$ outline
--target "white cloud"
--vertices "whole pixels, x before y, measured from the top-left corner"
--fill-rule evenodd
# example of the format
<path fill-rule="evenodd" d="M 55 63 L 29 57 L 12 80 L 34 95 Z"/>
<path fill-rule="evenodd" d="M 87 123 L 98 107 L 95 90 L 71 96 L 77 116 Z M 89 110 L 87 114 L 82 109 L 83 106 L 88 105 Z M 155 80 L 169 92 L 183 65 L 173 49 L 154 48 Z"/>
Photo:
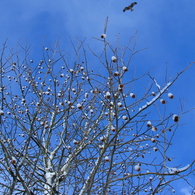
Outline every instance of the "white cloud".
<path fill-rule="evenodd" d="M 181 189 L 181 191 L 183 194 L 184 195 L 191 195 L 192 190 L 193 189 L 189 187 L 185 187 Z"/>

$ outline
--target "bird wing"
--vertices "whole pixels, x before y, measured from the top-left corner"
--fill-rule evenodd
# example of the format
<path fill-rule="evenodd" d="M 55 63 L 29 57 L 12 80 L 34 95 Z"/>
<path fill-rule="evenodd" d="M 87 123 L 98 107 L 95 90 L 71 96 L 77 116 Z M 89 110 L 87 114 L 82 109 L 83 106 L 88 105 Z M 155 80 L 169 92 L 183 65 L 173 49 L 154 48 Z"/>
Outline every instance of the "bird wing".
<path fill-rule="evenodd" d="M 132 7 L 138 3 L 136 2 L 132 2 L 134 3 L 131 3 L 130 7 Z"/>
<path fill-rule="evenodd" d="M 123 10 L 123 12 L 124 12 L 129 9 L 129 7 L 125 7 Z"/>
<path fill-rule="evenodd" d="M 132 2 L 134 3 L 130 3 L 132 4 L 128 6 L 123 9 L 123 12 L 127 11 L 125 10 L 129 10 L 133 11 L 132 7 L 133 9 L 133 6 L 137 4 L 137 2 Z"/>

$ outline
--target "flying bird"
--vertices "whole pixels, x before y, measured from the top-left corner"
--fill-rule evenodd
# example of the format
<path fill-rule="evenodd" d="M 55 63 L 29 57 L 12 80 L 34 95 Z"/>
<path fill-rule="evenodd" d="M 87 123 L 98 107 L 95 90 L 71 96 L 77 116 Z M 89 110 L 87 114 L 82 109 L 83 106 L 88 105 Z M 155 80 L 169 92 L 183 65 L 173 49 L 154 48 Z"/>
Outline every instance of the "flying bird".
<path fill-rule="evenodd" d="M 123 12 L 127 11 L 125 10 L 129 10 L 133 11 L 133 8 L 135 4 L 136 6 L 137 2 L 132 2 L 134 3 L 130 3 L 132 4 L 128 6 L 123 9 Z"/>

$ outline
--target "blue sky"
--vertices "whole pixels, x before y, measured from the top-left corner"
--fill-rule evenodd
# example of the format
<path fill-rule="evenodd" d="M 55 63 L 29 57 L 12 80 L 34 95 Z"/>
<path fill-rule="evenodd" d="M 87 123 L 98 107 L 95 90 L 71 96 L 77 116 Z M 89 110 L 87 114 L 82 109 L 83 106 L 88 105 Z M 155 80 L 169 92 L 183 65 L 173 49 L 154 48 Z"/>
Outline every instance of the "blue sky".
<path fill-rule="evenodd" d="M 0 45 L 8 38 L 8 46 L 15 48 L 18 41 L 24 44 L 27 42 L 32 45 L 32 55 L 34 56 L 41 51 L 43 44 L 53 45 L 54 41 L 60 38 L 62 47 L 68 50 L 70 46 L 69 37 L 76 41 L 76 37 L 82 39 L 87 38 L 86 43 L 97 49 L 97 41 L 91 37 L 99 37 L 103 32 L 105 19 L 108 15 L 109 20 L 108 24 L 107 35 L 108 40 L 114 45 L 116 41 L 116 35 L 120 36 L 120 44 L 125 45 L 131 36 L 133 36 L 137 30 L 137 50 L 147 48 L 147 49 L 139 53 L 133 58 L 132 63 L 136 68 L 138 72 L 143 73 L 153 68 L 153 74 L 162 85 L 166 69 L 166 63 L 168 67 L 168 77 L 172 76 L 186 67 L 190 62 L 195 61 L 195 13 L 194 15 L 195 4 L 195 0 L 166 0 L 138 0 L 134 8 L 134 12 L 122 12 L 123 8 L 133 1 L 121 0 L 109 0 L 105 1 L 101 0 L 97 1 L 87 0 L 59 0 L 55 1 L 45 0 L 35 0 L 31 1 L 21 0 L 7 0 L 0 2 Z M 174 140 L 174 146 L 171 152 L 175 155 L 176 163 L 184 165 L 195 159 L 194 154 L 195 147 L 194 143 L 195 115 L 195 109 L 186 114 L 181 122 L 186 124 L 179 129 Z M 176 110 L 180 111 L 180 105 L 179 101 L 185 102 L 185 109 L 195 108 L 195 89 L 194 85 L 195 81 L 195 68 L 194 66 L 184 74 L 171 89 L 176 96 L 178 103 Z M 189 195 L 188 193 L 181 192 L 181 194 Z"/>

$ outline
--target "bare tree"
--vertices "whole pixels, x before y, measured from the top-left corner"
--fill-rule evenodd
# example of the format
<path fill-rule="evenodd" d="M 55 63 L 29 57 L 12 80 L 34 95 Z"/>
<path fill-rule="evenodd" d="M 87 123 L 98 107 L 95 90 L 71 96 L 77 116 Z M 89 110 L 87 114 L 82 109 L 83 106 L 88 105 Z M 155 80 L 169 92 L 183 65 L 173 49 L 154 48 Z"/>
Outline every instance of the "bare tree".
<path fill-rule="evenodd" d="M 30 58 L 30 47 L 24 47 L 19 44 L 16 51 L 8 49 L 5 42 L 1 50 L 0 66 L 1 76 L 0 80 L 1 84 L 0 133 L 1 156 L 0 165 L 0 190 L 2 194 L 73 194 L 77 195 L 92 194 L 124 194 L 164 194 L 175 189 L 170 185 L 176 180 L 183 179 L 194 172 L 193 161 L 184 167 L 168 167 L 171 156 L 167 156 L 167 152 L 172 143 L 172 139 L 179 125 L 181 114 L 168 112 L 169 102 L 174 102 L 174 95 L 168 90 L 174 83 L 193 63 L 169 80 L 161 87 L 151 73 L 147 72 L 143 75 L 135 75 L 131 68 L 131 59 L 139 51 L 135 50 L 135 37 L 130 38 L 129 45 L 122 48 L 118 46 L 114 47 L 107 41 L 105 28 L 105 32 L 98 41 L 102 42 L 103 48 L 101 53 L 96 53 L 91 49 L 85 50 L 84 41 L 78 41 L 78 47 L 73 46 L 75 54 L 74 62 L 68 53 L 61 50 L 58 42 L 51 48 L 45 47 L 42 52 L 42 57 L 38 62 Z M 150 83 L 144 91 L 139 84 L 144 83 L 147 79 Z"/>

